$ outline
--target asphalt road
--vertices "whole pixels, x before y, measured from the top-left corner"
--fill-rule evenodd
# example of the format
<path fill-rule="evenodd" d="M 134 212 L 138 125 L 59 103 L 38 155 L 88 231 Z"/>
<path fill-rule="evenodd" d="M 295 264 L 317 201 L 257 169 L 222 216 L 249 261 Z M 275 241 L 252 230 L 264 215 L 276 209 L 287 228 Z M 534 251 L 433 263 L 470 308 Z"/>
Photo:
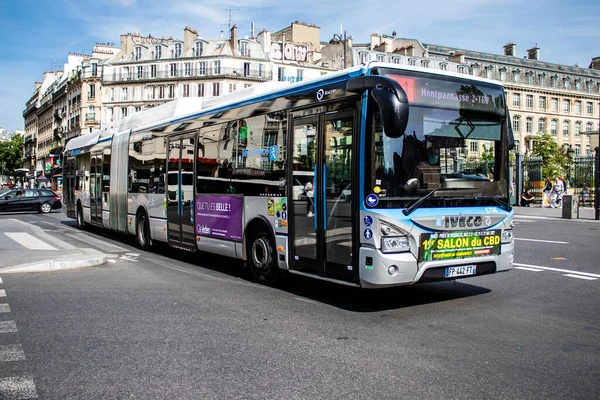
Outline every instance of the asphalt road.
<path fill-rule="evenodd" d="M 600 363 L 600 247 L 600 223 L 548 220 L 524 216 L 516 217 L 517 268 L 507 273 L 461 280 L 378 291 L 363 291 L 306 279 L 292 279 L 273 289 L 248 281 L 239 262 L 204 254 L 189 254 L 162 247 L 150 253 L 139 252 L 128 241 L 99 230 L 79 232 L 59 213 L 47 215 L 25 214 L 2 216 L 35 223 L 47 232 L 73 244 L 92 247 L 109 254 L 110 262 L 101 267 L 61 272 L 1 276 L 0 296 L 0 397 L 58 399 L 152 399 L 161 398 L 184 399 L 443 399 L 587 399 L 597 397 L 600 390 L 598 375 Z"/>

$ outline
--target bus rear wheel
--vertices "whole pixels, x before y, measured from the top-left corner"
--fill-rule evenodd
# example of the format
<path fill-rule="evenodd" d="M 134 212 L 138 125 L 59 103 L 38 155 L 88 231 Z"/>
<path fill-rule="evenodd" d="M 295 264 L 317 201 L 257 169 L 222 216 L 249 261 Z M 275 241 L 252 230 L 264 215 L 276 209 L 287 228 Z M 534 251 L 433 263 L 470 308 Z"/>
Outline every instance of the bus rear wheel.
<path fill-rule="evenodd" d="M 151 244 L 150 232 L 149 227 L 149 222 L 145 212 L 141 212 L 137 214 L 136 223 L 136 246 L 140 249 L 145 251 L 149 249 Z"/>
<path fill-rule="evenodd" d="M 258 282 L 271 285 L 277 282 L 280 277 L 280 272 L 276 260 L 274 252 L 274 244 L 271 236 L 262 230 L 252 232 L 247 248 L 247 265 L 254 279 Z"/>

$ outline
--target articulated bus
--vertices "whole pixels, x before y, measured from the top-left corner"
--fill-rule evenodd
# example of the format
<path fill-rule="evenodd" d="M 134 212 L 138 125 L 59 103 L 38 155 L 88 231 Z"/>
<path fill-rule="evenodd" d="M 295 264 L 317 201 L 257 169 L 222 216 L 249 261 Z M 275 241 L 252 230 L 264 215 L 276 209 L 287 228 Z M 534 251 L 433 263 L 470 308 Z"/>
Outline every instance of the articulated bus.
<path fill-rule="evenodd" d="M 243 260 L 255 279 L 271 285 L 285 272 L 368 289 L 485 275 L 513 268 L 512 210 L 509 204 L 509 154 L 513 141 L 503 85 L 489 80 L 460 74 L 392 64 L 371 63 L 299 83 L 265 83 L 222 97 L 210 99 L 182 98 L 133 115 L 99 131 L 71 140 L 65 147 L 63 197 L 67 216 L 77 219 L 77 226 L 92 225 L 135 236 L 137 247 L 147 249 L 155 242 L 165 242 L 177 249 L 210 252 Z M 473 159 L 485 155 L 487 170 L 473 168 Z"/>

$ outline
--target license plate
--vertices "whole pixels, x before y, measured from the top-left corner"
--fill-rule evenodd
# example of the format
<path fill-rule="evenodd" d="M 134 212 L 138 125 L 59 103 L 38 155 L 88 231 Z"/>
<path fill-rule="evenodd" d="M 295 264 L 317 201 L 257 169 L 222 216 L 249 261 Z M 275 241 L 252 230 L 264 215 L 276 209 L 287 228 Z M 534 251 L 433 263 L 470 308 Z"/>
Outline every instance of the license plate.
<path fill-rule="evenodd" d="M 476 265 L 470 265 L 468 266 L 462 266 L 450 267 L 446 268 L 445 273 L 445 277 L 453 277 L 464 276 L 475 275 L 476 273 Z"/>

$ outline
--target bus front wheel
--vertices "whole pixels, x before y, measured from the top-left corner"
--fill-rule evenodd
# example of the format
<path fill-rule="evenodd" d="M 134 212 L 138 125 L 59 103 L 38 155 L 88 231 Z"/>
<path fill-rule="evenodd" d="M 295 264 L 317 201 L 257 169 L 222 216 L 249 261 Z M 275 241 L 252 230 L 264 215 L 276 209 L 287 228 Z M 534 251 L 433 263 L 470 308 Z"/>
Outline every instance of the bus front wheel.
<path fill-rule="evenodd" d="M 149 222 L 147 216 L 145 212 L 141 212 L 137 215 L 136 222 L 136 244 L 138 248 L 145 251 L 149 249 L 151 244 L 150 231 L 149 226 Z"/>
<path fill-rule="evenodd" d="M 262 230 L 252 232 L 247 250 L 247 264 L 254 279 L 259 282 L 269 285 L 273 284 L 280 278 L 280 272 L 276 262 L 274 251 L 274 244 L 271 236 Z"/>

